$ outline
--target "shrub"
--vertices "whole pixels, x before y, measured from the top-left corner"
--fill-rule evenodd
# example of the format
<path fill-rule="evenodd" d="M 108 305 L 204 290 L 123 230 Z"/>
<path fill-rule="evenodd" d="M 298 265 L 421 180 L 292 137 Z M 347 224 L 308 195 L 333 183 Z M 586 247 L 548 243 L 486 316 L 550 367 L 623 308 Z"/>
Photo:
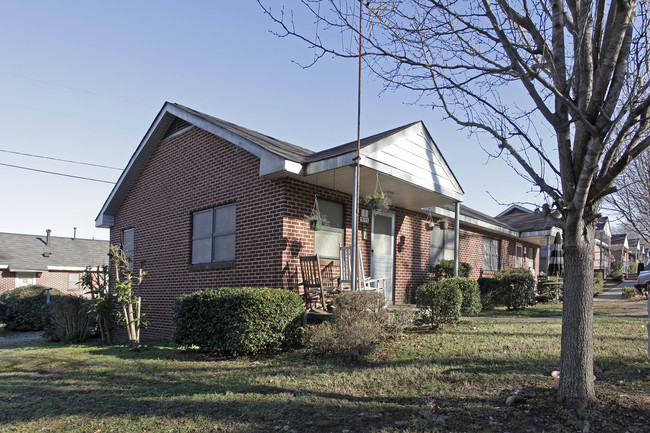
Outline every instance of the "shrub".
<path fill-rule="evenodd" d="M 529 271 L 528 274 L 522 273 L 514 272 L 503 274 L 499 280 L 502 290 L 501 298 L 505 306 L 510 310 L 523 308 L 527 306 L 535 304 L 535 295 L 536 281 L 534 276 Z"/>
<path fill-rule="evenodd" d="M 357 361 L 373 352 L 383 336 L 383 327 L 389 321 L 389 314 L 385 307 L 385 299 L 383 294 L 373 291 L 357 291 L 353 292 L 345 292 L 336 297 L 334 301 L 334 316 L 333 321 L 310 327 L 305 331 L 305 343 L 308 353 L 314 356 L 320 356 L 335 357 L 350 361 Z"/>
<path fill-rule="evenodd" d="M 405 330 L 413 325 L 417 316 L 413 310 L 401 307 L 389 313 L 387 320 L 384 324 L 384 328 L 389 336 L 393 339 L 396 340 L 403 334 Z"/>
<path fill-rule="evenodd" d="M 629 265 L 628 274 L 636 274 L 637 272 L 637 263 L 635 262 L 630 262 Z"/>
<path fill-rule="evenodd" d="M 54 341 L 62 341 L 66 343 L 80 343 L 85 341 L 88 337 L 94 321 L 89 311 L 89 301 L 80 296 L 68 295 L 54 297 L 51 302 L 46 308 L 46 312 L 44 320 L 44 337 L 48 338 Z"/>
<path fill-rule="evenodd" d="M 348 361 L 358 361 L 369 354 L 373 353 L 383 336 L 380 323 L 369 320 L 360 320 L 356 321 L 336 319 L 332 322 L 327 322 L 317 325 L 308 327 L 305 332 L 305 343 L 308 353 L 314 356 L 335 357 Z"/>
<path fill-rule="evenodd" d="M 447 279 L 438 281 L 431 281 L 418 287 L 416 293 L 416 304 L 430 324 L 433 330 L 437 328 L 444 323 L 454 323 L 458 321 L 461 313 L 462 299 L 462 293 L 458 285 Z"/>
<path fill-rule="evenodd" d="M 610 277 L 616 281 L 622 281 L 623 279 L 622 272 L 623 274 L 623 263 L 619 261 L 615 261 L 611 263 L 610 273 Z"/>
<path fill-rule="evenodd" d="M 45 287 L 38 285 L 30 285 L 17 288 L 3 294 L 0 301 L 3 305 L 2 310 L 2 320 L 6 325 L 6 330 L 23 331 L 39 331 L 44 329 L 44 325 L 43 320 L 47 297 L 47 292 Z M 56 289 L 51 289 L 50 292 L 51 299 L 57 296 L 64 295 Z"/>
<path fill-rule="evenodd" d="M 302 317 L 305 311 L 302 299 L 299 295 L 283 289 L 261 288 L 220 288 L 184 295 L 177 299 L 174 308 L 175 327 L 173 341 L 181 347 L 198 346 L 201 350 L 218 352 L 231 355 L 256 354 L 262 352 L 272 351 L 298 344 L 302 336 Z"/>
<path fill-rule="evenodd" d="M 598 272 L 594 274 L 593 286 L 594 296 L 602 292 L 604 288 L 604 280 L 601 272 Z"/>
<path fill-rule="evenodd" d="M 461 291 L 462 297 L 461 314 L 465 316 L 477 316 L 480 312 L 482 308 L 481 301 L 481 297 L 478 283 L 473 279 L 459 277 L 450 279 L 450 284 L 456 284 Z"/>
<path fill-rule="evenodd" d="M 334 299 L 334 319 L 339 321 L 344 320 L 367 320 L 379 323 L 383 323 L 387 319 L 388 313 L 385 307 L 385 298 L 383 294 L 373 290 L 363 290 L 365 291 L 343 292 Z"/>
<path fill-rule="evenodd" d="M 507 275 L 517 274 L 518 275 L 529 275 L 534 276 L 531 270 L 526 268 L 521 267 L 517 268 L 510 268 L 506 267 L 499 271 L 495 276 L 496 279 L 500 280 Z"/>
<path fill-rule="evenodd" d="M 624 299 L 634 299 L 637 295 L 636 291 L 634 287 L 623 287 L 622 290 L 622 295 Z"/>
<path fill-rule="evenodd" d="M 430 266 L 430 271 L 433 275 L 433 280 L 439 280 L 445 278 L 449 278 L 454 277 L 454 260 L 442 260 L 435 265 Z M 468 263 L 460 262 L 459 265 L 459 277 L 463 277 L 468 278 L 471 272 L 471 267 Z"/>
<path fill-rule="evenodd" d="M 500 298 L 501 294 L 501 285 L 499 280 L 495 278 L 479 278 L 477 281 L 479 287 L 482 307 L 485 309 L 491 309 L 495 307 L 503 304 Z"/>

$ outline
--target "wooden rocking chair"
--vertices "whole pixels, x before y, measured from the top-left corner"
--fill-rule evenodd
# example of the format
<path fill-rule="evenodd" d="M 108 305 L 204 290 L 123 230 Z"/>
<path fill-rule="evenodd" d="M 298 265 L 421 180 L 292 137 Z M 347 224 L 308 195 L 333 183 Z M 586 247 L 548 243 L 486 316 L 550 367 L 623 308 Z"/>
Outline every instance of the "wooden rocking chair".
<path fill-rule="evenodd" d="M 320 304 L 322 310 L 327 312 L 326 296 L 332 295 L 339 287 L 332 285 L 330 286 L 326 285 L 327 280 L 323 279 L 320 264 L 320 259 L 318 255 L 312 256 L 300 256 L 300 263 L 301 271 L 303 282 L 305 304 L 307 308 L 319 309 L 318 306 Z"/>

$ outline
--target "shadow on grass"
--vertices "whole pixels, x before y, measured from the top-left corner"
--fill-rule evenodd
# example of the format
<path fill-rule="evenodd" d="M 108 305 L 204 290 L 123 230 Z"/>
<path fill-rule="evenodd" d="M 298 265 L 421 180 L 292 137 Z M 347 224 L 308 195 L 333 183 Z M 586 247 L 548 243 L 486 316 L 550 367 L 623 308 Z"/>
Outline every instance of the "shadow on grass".
<path fill-rule="evenodd" d="M 532 359 L 512 359 L 505 355 L 501 358 L 484 360 L 459 356 L 429 356 L 425 353 L 418 359 L 343 366 L 325 362 L 313 362 L 296 355 L 283 355 L 275 359 L 211 359 L 200 353 L 183 351 L 168 347 L 151 347 L 135 353 L 120 347 L 98 347 L 94 345 L 78 345 L 49 351 L 28 351 L 0 361 L 0 422 L 13 425 L 31 423 L 30 428 L 37 430 L 55 418 L 79 417 L 81 425 L 91 419 L 109 426 L 117 419 L 126 419 L 132 431 L 139 431 L 154 420 L 168 427 L 181 423 L 196 431 L 246 420 L 246 431 L 272 431 L 278 426 L 290 425 L 292 429 L 324 431 L 369 431 L 385 428 L 442 431 L 500 430 L 503 425 L 511 431 L 527 431 L 534 417 L 542 430 L 573 431 L 582 420 L 558 411 L 549 372 L 558 364 L 555 356 Z M 521 390 L 521 401 L 514 407 L 505 407 L 505 400 L 516 388 Z M 615 370 L 634 363 L 629 360 L 615 358 L 606 360 Z M 630 415 L 647 416 L 640 410 L 625 408 Z M 608 375 L 602 373 L 602 382 L 607 383 Z"/>

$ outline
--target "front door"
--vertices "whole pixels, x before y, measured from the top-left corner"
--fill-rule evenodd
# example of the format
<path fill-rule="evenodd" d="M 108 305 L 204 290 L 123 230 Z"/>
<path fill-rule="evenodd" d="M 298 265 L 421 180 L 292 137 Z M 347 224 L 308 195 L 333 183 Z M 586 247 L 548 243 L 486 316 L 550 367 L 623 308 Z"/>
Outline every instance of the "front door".
<path fill-rule="evenodd" d="M 395 214 L 388 212 L 384 212 L 374 214 L 372 224 L 371 253 L 371 277 L 374 278 L 386 277 L 385 297 L 387 301 L 393 301 L 393 294 L 394 280 L 393 276 L 394 262 L 394 226 Z"/>

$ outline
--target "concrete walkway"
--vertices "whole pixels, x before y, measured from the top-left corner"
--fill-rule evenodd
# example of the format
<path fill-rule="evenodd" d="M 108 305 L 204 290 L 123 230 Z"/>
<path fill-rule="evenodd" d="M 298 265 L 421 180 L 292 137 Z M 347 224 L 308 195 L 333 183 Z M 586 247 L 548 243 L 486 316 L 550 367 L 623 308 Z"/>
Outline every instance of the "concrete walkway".
<path fill-rule="evenodd" d="M 630 302 L 623 298 L 622 291 L 624 287 L 633 287 L 636 283 L 636 279 L 625 281 L 614 287 L 594 297 L 595 308 L 597 308 L 599 302 L 606 302 L 610 303 L 614 302 L 620 305 L 624 308 L 626 307 L 631 309 L 639 306 L 639 302 Z M 630 316 L 641 317 L 648 316 L 647 306 L 645 312 L 625 313 L 610 315 L 601 315 L 602 317 L 623 316 Z"/>

